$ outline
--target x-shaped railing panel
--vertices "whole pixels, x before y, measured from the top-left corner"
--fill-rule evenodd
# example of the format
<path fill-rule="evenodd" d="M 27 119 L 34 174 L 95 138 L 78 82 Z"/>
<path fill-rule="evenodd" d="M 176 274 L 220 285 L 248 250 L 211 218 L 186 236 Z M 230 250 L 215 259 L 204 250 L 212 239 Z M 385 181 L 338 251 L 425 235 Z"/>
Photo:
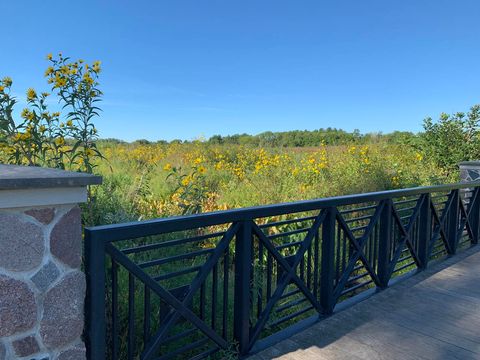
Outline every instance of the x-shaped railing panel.
<path fill-rule="evenodd" d="M 457 242 L 460 239 L 463 232 L 466 228 L 469 237 L 472 239 L 474 238 L 473 233 L 472 227 L 470 221 L 470 215 L 471 209 L 467 209 L 463 201 L 460 201 L 459 205 L 460 209 L 460 224 L 456 238 Z"/>
<path fill-rule="evenodd" d="M 226 349 L 228 345 L 227 341 L 220 336 L 190 309 L 190 305 L 194 296 L 227 249 L 231 241 L 239 229 L 239 223 L 231 225 L 217 245 L 214 251 L 209 257 L 205 263 L 199 270 L 197 275 L 190 285 L 189 290 L 185 296 L 181 301 L 174 295 L 142 270 L 139 266 L 111 244 L 107 244 L 106 250 L 114 260 L 126 268 L 131 274 L 135 276 L 141 281 L 166 303 L 172 308 L 160 326 L 160 328 L 145 347 L 141 358 L 146 360 L 152 359 L 162 342 L 162 340 L 181 317 L 189 321 L 220 347 Z"/>
<path fill-rule="evenodd" d="M 411 254 L 413 259 L 418 267 L 421 267 L 421 262 L 411 238 L 411 233 L 415 223 L 418 219 L 420 213 L 420 209 L 423 204 L 425 200 L 425 196 L 420 196 L 417 201 L 414 211 L 410 217 L 407 225 L 405 226 L 403 225 L 402 220 L 395 206 L 392 206 L 392 213 L 394 221 L 401 233 L 401 237 L 396 247 L 390 263 L 389 278 L 390 278 L 400 257 L 400 256 L 406 245 L 409 250 Z"/>
<path fill-rule="evenodd" d="M 360 260 L 375 283 L 375 284 L 379 285 L 380 281 L 378 277 L 364 253 L 364 248 L 375 226 L 379 221 L 381 212 L 383 211 L 384 204 L 382 201 L 375 209 L 375 211 L 367 227 L 359 240 L 355 237 L 342 215 L 335 209 L 336 220 L 341 229 L 344 231 L 349 241 L 356 251 L 350 259 L 334 291 L 334 296 L 335 302 L 337 302 L 348 281 L 357 261 Z"/>
<path fill-rule="evenodd" d="M 316 309 L 320 313 L 322 309 L 320 304 L 302 279 L 300 279 L 296 273 L 298 267 L 306 252 L 311 245 L 316 233 L 318 232 L 326 215 L 326 211 L 324 209 L 315 219 L 313 225 L 308 231 L 297 252 L 291 265 L 280 253 L 268 237 L 263 232 L 257 224 L 253 223 L 252 228 L 254 234 L 282 268 L 284 272 L 275 290 L 258 319 L 251 333 L 249 347 L 253 346 L 266 324 L 275 305 L 279 300 L 288 285 L 291 281 L 295 284 Z"/>
<path fill-rule="evenodd" d="M 445 230 L 445 225 L 453 200 L 454 192 L 451 192 L 443 209 L 441 215 L 439 215 L 438 211 L 432 202 L 430 205 L 433 218 L 436 225 L 431 238 L 428 250 L 428 258 L 430 257 L 433 249 L 439 237 L 441 238 L 447 251 L 451 254 L 452 250 L 451 246 L 448 241 L 448 237 Z"/>

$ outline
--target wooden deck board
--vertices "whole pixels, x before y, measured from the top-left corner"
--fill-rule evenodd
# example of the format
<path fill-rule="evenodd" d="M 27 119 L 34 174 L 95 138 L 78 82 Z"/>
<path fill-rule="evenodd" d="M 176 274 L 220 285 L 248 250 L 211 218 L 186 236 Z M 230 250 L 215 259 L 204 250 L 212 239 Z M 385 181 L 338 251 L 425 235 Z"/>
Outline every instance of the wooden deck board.
<path fill-rule="evenodd" d="M 337 313 L 288 339 L 250 357 L 251 360 L 279 359 L 286 360 L 329 359 L 359 359 L 363 360 L 388 359 L 410 360 L 419 359 L 480 359 L 480 252 L 477 246 L 444 261 L 368 299 L 345 310 Z"/>

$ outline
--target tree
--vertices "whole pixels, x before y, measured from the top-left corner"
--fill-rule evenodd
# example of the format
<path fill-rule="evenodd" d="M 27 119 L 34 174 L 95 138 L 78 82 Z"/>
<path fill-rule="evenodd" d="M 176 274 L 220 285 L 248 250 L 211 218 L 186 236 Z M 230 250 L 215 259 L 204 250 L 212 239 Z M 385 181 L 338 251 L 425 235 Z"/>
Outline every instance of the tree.
<path fill-rule="evenodd" d="M 480 116 L 480 105 L 474 105 L 467 114 L 460 112 L 450 115 L 443 113 L 440 116 L 438 121 L 434 122 L 430 117 L 425 119 L 423 125 L 425 132 L 422 136 L 422 146 L 425 154 L 433 159 L 437 165 L 444 169 L 447 175 L 457 171 L 458 162 L 469 160 L 476 160 L 480 159 L 480 130 L 479 126 Z"/>

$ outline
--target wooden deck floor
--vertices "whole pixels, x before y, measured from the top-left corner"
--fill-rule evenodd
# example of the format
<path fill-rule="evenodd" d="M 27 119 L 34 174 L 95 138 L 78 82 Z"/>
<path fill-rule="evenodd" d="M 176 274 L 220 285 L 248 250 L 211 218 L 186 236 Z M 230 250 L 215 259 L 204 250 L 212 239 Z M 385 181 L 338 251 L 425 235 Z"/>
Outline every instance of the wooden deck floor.
<path fill-rule="evenodd" d="M 271 359 L 299 359 L 362 359 L 366 360 L 383 359 L 480 359 L 480 250 L 476 246 L 398 284 L 324 320 L 286 340 L 249 358 L 250 360 Z"/>

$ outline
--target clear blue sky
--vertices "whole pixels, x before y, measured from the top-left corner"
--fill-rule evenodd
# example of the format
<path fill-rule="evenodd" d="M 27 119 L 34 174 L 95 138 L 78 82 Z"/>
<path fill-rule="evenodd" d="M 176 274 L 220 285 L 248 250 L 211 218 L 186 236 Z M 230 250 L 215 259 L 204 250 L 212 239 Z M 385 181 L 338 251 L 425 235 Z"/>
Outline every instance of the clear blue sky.
<path fill-rule="evenodd" d="M 1 23 L 0 76 L 9 75 L 15 80 L 15 93 L 22 94 L 30 85 L 40 90 L 48 88 L 43 76 L 46 53 L 60 51 L 71 57 L 102 61 L 104 71 L 101 80 L 104 96 L 102 119 L 97 121 L 102 136 L 126 139 L 189 139 L 216 134 L 257 133 L 268 130 L 314 129 L 328 126 L 352 130 L 358 127 L 362 132 L 403 130 L 420 131 L 423 117 L 465 110 L 480 100 L 480 0 L 356 0 L 342 1 L 298 0 L 189 0 L 155 0 L 39 1 L 13 0 L 0 2 Z"/>

